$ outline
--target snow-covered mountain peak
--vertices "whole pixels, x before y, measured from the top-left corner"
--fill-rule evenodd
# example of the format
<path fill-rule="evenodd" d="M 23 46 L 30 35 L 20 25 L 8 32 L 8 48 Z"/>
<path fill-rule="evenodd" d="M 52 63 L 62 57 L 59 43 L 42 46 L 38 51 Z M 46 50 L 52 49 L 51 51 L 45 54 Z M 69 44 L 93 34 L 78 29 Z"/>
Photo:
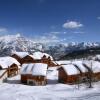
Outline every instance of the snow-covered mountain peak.
<path fill-rule="evenodd" d="M 42 44 L 39 44 L 38 42 L 38 44 L 31 40 L 22 36 L 18 33 L 18 34 L 13 35 L 9 35 L 1 36 L 0 39 L 0 52 L 1 56 L 4 55 L 6 55 L 7 53 L 7 55 L 11 53 L 13 51 L 30 51 L 41 50 L 42 48 Z"/>
<path fill-rule="evenodd" d="M 50 44 L 48 43 L 49 44 L 38 43 L 34 42 L 34 37 L 33 40 L 31 39 L 26 38 L 26 37 L 20 35 L 22 34 L 18 33 L 14 35 L 9 35 L 1 36 L 0 39 L 0 55 L 3 56 L 8 55 L 13 51 L 26 51 L 30 52 L 39 51 L 43 51 L 48 53 L 55 57 L 61 56 L 73 51 L 81 50 L 85 49 L 90 48 L 100 47 L 100 43 L 96 42 L 92 43 L 93 42 L 85 42 L 77 43 L 79 42 L 61 43 Z"/>

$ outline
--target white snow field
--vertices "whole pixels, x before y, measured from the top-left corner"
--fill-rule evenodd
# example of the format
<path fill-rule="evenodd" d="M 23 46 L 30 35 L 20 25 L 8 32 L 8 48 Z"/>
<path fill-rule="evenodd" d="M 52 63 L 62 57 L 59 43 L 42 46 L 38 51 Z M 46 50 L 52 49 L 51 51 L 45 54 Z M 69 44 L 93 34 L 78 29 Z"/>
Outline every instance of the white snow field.
<path fill-rule="evenodd" d="M 34 86 L 24 85 L 20 83 L 20 75 L 16 76 L 12 78 L 8 78 L 8 79 L 7 83 L 4 83 L 0 84 L 0 100 L 100 100 L 100 82 L 94 83 L 93 84 L 93 88 L 87 88 L 87 86 L 85 85 L 81 85 L 79 89 L 77 85 L 71 85 L 61 84 L 57 83 L 57 78 L 58 74 L 56 68 L 49 68 L 47 75 L 48 80 L 48 84 L 45 86 Z"/>

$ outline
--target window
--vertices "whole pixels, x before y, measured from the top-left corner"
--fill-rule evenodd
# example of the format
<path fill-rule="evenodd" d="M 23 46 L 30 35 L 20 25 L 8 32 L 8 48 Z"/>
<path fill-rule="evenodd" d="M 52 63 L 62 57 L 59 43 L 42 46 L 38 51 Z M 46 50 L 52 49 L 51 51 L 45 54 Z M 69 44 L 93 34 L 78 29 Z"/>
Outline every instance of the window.
<path fill-rule="evenodd" d="M 28 79 L 27 82 L 28 85 L 36 85 L 34 80 Z"/>
<path fill-rule="evenodd" d="M 64 80 L 60 78 L 59 81 L 60 83 L 64 83 Z"/>

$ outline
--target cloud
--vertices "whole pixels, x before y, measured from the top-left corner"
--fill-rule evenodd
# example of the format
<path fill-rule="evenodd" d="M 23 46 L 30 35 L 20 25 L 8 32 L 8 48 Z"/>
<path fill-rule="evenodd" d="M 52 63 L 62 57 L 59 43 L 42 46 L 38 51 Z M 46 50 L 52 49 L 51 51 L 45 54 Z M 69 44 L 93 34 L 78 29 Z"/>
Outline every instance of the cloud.
<path fill-rule="evenodd" d="M 50 34 L 53 34 L 58 35 L 62 32 L 58 32 L 54 31 L 55 32 L 50 32 Z"/>
<path fill-rule="evenodd" d="M 1 33 L 7 32 L 7 29 L 6 28 L 2 28 L 1 26 L 0 30 L 0 34 Z"/>
<path fill-rule="evenodd" d="M 66 31 L 55 31 L 53 32 L 47 33 L 50 35 L 57 35 L 55 36 L 61 35 L 65 35 L 69 33 Z"/>
<path fill-rule="evenodd" d="M 69 21 L 63 24 L 63 28 L 68 29 L 74 29 L 78 28 L 83 27 L 83 26 L 84 25 L 79 22 L 73 21 Z"/>
<path fill-rule="evenodd" d="M 72 33 L 79 34 L 84 34 L 85 32 L 80 31 L 76 31 Z"/>
<path fill-rule="evenodd" d="M 100 20 L 100 16 L 96 18 L 98 19 L 99 20 Z"/>
<path fill-rule="evenodd" d="M 59 32 L 50 32 L 46 33 L 42 33 L 44 34 L 41 36 L 37 36 L 33 38 L 34 41 L 40 43 L 47 43 L 45 44 L 50 43 L 57 43 L 65 41 L 66 39 L 60 37 L 59 34 L 62 34 Z"/>
<path fill-rule="evenodd" d="M 51 37 L 47 36 L 40 36 L 42 37 L 37 37 L 33 38 L 35 42 L 40 43 L 53 43 L 60 42 L 60 39 L 58 37 L 54 36 Z"/>

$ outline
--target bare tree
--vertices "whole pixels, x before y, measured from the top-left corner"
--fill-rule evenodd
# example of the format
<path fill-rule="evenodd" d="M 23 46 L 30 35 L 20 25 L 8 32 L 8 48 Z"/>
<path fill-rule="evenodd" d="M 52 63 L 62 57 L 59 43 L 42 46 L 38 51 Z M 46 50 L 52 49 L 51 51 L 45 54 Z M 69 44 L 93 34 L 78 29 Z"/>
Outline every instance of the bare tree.
<path fill-rule="evenodd" d="M 79 89 L 82 83 L 83 83 L 89 87 L 87 88 L 93 88 L 93 80 L 94 82 L 93 73 L 92 64 L 92 60 L 88 61 L 90 62 L 90 66 L 86 66 L 88 65 L 84 64 L 83 63 L 84 67 L 86 67 L 87 71 L 86 75 L 82 75 L 82 77 L 80 72 L 80 77 L 79 75 L 77 81 L 78 89 Z"/>
<path fill-rule="evenodd" d="M 89 67 L 85 65 L 84 65 L 88 70 L 87 74 L 86 75 L 85 81 L 84 81 L 87 86 L 88 84 L 88 88 L 92 88 L 94 86 L 92 84 L 94 80 L 93 77 L 93 73 L 92 64 L 92 60 L 90 60 L 90 66 Z"/>

